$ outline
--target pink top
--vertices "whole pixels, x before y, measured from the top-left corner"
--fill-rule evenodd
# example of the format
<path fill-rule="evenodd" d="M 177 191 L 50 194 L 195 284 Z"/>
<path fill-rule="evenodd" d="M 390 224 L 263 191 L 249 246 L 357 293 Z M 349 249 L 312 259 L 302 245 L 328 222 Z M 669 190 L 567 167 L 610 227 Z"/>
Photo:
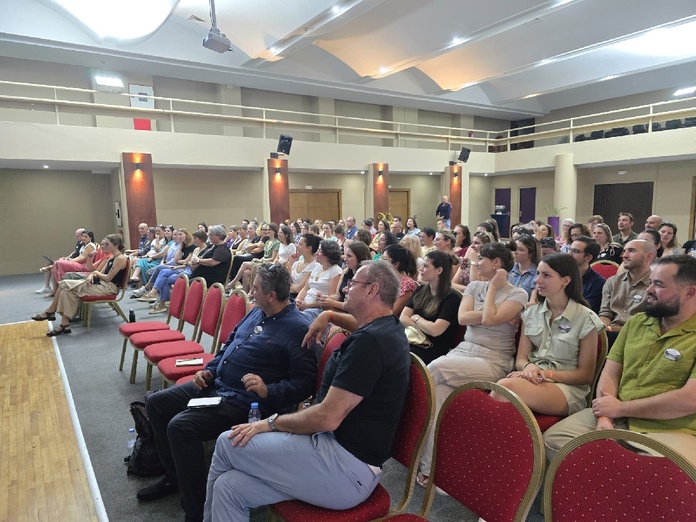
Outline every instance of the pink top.
<path fill-rule="evenodd" d="M 417 282 L 408 276 L 404 276 L 401 280 L 400 287 L 400 292 L 399 297 L 401 297 L 406 293 L 415 291 L 418 287 Z"/>

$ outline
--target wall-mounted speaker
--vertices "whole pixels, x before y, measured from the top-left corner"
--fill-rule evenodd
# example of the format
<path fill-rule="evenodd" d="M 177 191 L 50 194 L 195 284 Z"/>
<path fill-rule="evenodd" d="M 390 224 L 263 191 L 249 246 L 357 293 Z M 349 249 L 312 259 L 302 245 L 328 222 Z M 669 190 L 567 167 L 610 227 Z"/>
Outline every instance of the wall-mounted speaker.
<path fill-rule="evenodd" d="M 465 147 L 462 147 L 458 160 L 463 162 L 464 164 L 468 161 L 471 151 L 472 150 Z"/>
<path fill-rule="evenodd" d="M 277 152 L 282 154 L 289 155 L 291 147 L 293 141 L 293 137 L 288 135 L 281 134 L 278 143 Z"/>

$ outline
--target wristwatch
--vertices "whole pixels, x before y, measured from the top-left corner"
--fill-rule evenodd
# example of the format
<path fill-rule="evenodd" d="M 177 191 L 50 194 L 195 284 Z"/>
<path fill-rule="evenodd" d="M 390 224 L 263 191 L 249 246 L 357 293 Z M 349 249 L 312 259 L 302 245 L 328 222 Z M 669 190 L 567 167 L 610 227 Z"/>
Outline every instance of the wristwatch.
<path fill-rule="evenodd" d="M 276 432 L 279 431 L 274 421 L 278 418 L 279 414 L 275 413 L 268 418 L 267 421 L 272 431 Z"/>

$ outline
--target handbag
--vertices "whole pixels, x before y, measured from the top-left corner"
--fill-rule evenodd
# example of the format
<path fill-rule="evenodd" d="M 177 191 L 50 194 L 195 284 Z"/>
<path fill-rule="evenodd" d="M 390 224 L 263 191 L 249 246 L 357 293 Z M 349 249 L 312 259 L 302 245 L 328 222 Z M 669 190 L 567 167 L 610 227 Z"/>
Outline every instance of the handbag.
<path fill-rule="evenodd" d="M 432 345 L 432 343 L 426 335 L 422 331 L 417 328 L 413 326 L 406 326 L 405 331 L 408 341 L 410 345 L 418 346 L 422 348 L 430 348 Z"/>

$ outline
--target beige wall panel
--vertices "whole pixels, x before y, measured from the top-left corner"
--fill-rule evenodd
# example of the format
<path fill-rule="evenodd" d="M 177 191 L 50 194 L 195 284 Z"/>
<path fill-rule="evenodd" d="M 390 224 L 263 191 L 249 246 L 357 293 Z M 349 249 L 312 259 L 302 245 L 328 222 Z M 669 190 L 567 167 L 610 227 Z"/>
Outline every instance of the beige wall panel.
<path fill-rule="evenodd" d="M 407 188 L 411 189 L 411 214 L 416 216 L 419 228 L 426 226 L 434 227 L 436 219 L 435 216 L 435 210 L 441 198 L 440 189 L 440 175 L 436 173 L 432 176 L 428 175 L 401 175 L 391 172 L 389 178 L 390 188 Z"/>

